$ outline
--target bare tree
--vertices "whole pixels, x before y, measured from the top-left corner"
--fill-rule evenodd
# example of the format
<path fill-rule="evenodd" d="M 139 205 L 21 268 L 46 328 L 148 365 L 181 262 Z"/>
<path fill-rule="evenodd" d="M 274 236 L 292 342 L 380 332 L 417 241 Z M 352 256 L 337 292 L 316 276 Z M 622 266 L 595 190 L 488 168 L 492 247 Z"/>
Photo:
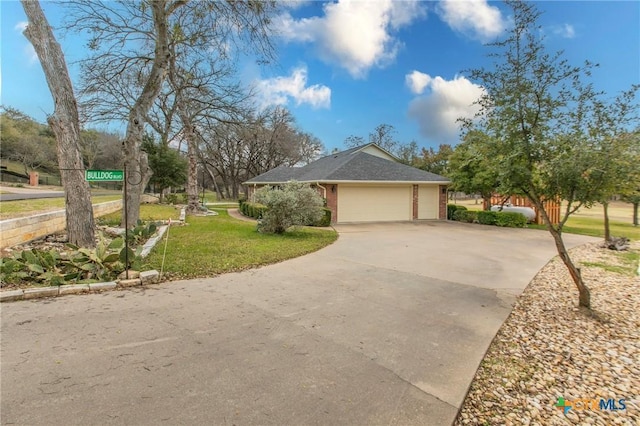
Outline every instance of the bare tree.
<path fill-rule="evenodd" d="M 88 105 L 94 107 L 111 103 L 120 114 L 127 110 L 127 129 L 124 141 L 125 165 L 129 177 L 126 182 L 128 207 L 125 213 L 129 223 L 134 223 L 138 220 L 141 194 L 150 176 L 146 155 L 140 148 L 149 112 L 163 88 L 166 81 L 171 59 L 172 43 L 178 44 L 208 46 L 203 51 L 219 52 L 234 48 L 242 49 L 249 46 L 253 52 L 268 59 L 272 52 L 269 36 L 270 13 L 275 10 L 275 2 L 243 2 L 231 1 L 189 2 L 185 0 L 145 0 L 140 2 L 118 1 L 77 0 L 69 2 L 73 9 L 71 27 L 91 34 L 89 46 L 95 53 L 84 62 L 85 78 L 82 91 L 89 100 Z M 122 81 L 112 84 L 114 78 Z"/>
<path fill-rule="evenodd" d="M 32 44 L 40 60 L 49 88 L 54 99 L 55 111 L 46 119 L 57 138 L 57 151 L 62 183 L 65 189 L 66 223 L 69 242 L 84 247 L 95 247 L 95 226 L 88 182 L 84 178 L 84 166 L 79 148 L 80 130 L 78 108 L 62 50 L 58 44 L 38 1 L 22 0 L 23 7 L 28 19 L 28 25 L 24 33 Z"/>

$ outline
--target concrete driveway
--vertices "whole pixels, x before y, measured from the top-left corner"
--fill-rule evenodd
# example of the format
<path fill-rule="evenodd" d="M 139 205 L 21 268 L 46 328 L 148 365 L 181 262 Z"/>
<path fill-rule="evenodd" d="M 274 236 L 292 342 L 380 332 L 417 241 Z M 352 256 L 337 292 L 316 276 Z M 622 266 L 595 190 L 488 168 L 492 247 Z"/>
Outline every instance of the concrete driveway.
<path fill-rule="evenodd" d="M 510 312 L 512 302 L 536 273 L 554 254 L 554 246 L 547 232 L 439 222 L 339 226 L 340 238 L 335 244 L 313 254 L 263 268 L 213 278 L 169 283 L 144 289 L 2 304 L 1 412 L 3 424 L 109 424 L 362 425 L 389 424 L 443 425 L 452 423 L 476 369 L 497 330 Z M 567 235 L 569 246 L 594 239 Z"/>

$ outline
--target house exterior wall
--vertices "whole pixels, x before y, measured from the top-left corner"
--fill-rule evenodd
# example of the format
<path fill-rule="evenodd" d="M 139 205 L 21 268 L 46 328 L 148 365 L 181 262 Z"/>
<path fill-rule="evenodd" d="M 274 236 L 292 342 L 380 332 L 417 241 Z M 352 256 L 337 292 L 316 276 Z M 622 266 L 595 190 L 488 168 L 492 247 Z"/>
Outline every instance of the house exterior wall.
<path fill-rule="evenodd" d="M 421 209 L 421 205 L 426 202 L 438 203 L 437 209 L 438 215 L 437 219 L 446 220 L 447 192 L 447 185 L 440 185 L 436 186 L 438 195 L 435 199 L 426 201 L 420 198 L 420 192 L 421 185 L 413 184 L 410 188 L 411 193 L 410 204 L 410 216 L 409 220 L 416 220 L 422 216 Z M 331 223 L 337 223 L 339 216 L 338 199 L 340 192 L 340 184 L 320 183 L 317 185 L 312 185 L 326 201 L 326 208 L 330 209 L 332 213 Z M 247 185 L 247 199 L 251 201 L 256 190 L 266 185 Z M 365 184 L 360 186 L 367 189 L 368 185 Z"/>
<path fill-rule="evenodd" d="M 418 185 L 413 184 L 412 194 L 413 192 L 412 201 L 412 219 L 414 220 L 418 219 L 419 211 L 418 212 L 419 198 L 419 189 Z"/>
<path fill-rule="evenodd" d="M 447 185 L 439 185 L 439 219 L 442 220 L 446 220 L 447 218 Z"/>
<path fill-rule="evenodd" d="M 362 152 L 392 161 L 397 161 L 394 158 L 375 146 L 368 146 L 361 150 L 361 152 Z"/>
<path fill-rule="evenodd" d="M 339 185 L 335 184 L 322 184 L 326 189 L 326 208 L 330 209 L 332 213 L 331 218 L 331 223 L 336 223 L 338 215 L 338 195 Z"/>

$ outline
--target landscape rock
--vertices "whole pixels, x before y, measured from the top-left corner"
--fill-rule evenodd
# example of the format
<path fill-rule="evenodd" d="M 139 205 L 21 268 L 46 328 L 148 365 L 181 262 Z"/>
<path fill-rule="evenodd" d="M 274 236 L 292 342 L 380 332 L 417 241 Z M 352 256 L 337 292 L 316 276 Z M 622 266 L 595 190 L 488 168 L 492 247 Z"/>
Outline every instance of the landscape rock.
<path fill-rule="evenodd" d="M 585 424 L 604 425 L 613 424 L 640 425 L 640 411 L 634 406 L 640 384 L 640 369 L 636 360 L 640 359 L 640 277 L 633 273 L 637 265 L 627 266 L 627 272 L 614 272 L 594 265 L 620 265 L 617 253 L 602 247 L 602 243 L 592 243 L 572 249 L 570 253 L 573 261 L 580 268 L 585 282 L 591 291 L 592 313 L 577 307 L 578 293 L 565 267 L 557 257 L 547 264 L 536 276 L 518 299 L 512 312 L 495 337 L 477 372 L 454 425 L 473 424 L 517 424 L 556 425 Z M 567 400 L 584 399 L 625 399 L 626 410 L 613 412 L 605 410 L 571 409 L 565 414 L 555 405 L 560 397 Z M 634 242 L 630 248 L 636 250 L 640 249 L 640 243 Z M 506 386 L 517 382 L 519 386 Z"/>

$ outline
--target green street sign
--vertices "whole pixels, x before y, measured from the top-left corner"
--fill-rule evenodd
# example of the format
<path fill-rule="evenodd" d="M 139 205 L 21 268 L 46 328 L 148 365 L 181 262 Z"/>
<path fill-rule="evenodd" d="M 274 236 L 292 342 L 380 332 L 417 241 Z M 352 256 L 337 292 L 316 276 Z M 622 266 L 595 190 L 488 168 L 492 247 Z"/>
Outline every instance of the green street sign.
<path fill-rule="evenodd" d="M 124 181 L 124 174 L 123 170 L 85 170 L 85 177 L 86 181 Z"/>

